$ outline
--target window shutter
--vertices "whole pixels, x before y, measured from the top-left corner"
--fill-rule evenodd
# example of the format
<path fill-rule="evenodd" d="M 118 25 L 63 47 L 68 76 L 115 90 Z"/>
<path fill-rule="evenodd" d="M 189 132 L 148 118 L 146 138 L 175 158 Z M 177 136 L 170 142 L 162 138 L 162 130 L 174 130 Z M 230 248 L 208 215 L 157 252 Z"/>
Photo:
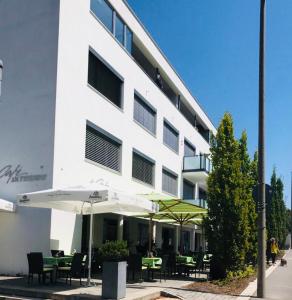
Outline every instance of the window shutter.
<path fill-rule="evenodd" d="M 196 155 L 196 151 L 195 147 L 190 144 L 189 142 L 185 141 L 184 144 L 184 156 L 194 156 Z"/>
<path fill-rule="evenodd" d="M 169 193 L 173 195 L 177 195 L 178 190 L 177 183 L 177 175 L 175 175 L 171 173 L 164 169 L 163 168 L 162 181 L 162 190 Z"/>
<path fill-rule="evenodd" d="M 177 152 L 178 152 L 178 132 L 173 129 L 170 125 L 165 122 L 164 123 L 163 139 L 164 143 Z"/>
<path fill-rule="evenodd" d="M 85 157 L 88 159 L 105 166 L 116 171 L 120 172 L 121 168 L 121 144 L 113 140 L 102 133 L 87 125 L 86 130 L 86 138 Z"/>
<path fill-rule="evenodd" d="M 133 153 L 132 172 L 132 176 L 137 179 L 148 184 L 153 185 L 154 185 L 154 168 L 155 164 L 145 158 L 134 152 Z"/>

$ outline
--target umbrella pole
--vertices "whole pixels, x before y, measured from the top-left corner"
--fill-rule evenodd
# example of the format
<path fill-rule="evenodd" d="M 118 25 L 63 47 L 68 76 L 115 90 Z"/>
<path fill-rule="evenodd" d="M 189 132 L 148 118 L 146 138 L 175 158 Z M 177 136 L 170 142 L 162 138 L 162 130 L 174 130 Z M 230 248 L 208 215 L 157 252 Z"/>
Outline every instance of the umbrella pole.
<path fill-rule="evenodd" d="M 184 224 L 180 223 L 180 254 L 183 255 L 183 225 Z"/>
<path fill-rule="evenodd" d="M 150 216 L 149 223 L 149 235 L 148 248 L 148 252 L 149 256 L 152 249 L 152 245 L 153 227 L 152 229 L 153 225 L 152 216 Z"/>
<path fill-rule="evenodd" d="M 91 206 L 90 217 L 90 222 L 89 239 L 89 249 L 88 253 L 89 257 L 88 264 L 88 271 L 87 286 L 90 286 L 91 284 L 91 272 L 92 254 L 92 241 L 93 223 L 93 208 L 92 210 L 93 204 L 93 199 L 91 199 L 90 206 Z"/>

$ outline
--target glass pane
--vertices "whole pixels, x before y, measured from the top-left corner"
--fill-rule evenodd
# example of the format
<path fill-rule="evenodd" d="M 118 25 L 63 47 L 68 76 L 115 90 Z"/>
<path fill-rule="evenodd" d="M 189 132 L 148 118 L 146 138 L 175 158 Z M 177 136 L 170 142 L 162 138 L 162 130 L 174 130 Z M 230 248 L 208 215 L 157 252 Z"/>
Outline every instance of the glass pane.
<path fill-rule="evenodd" d="M 126 44 L 125 46 L 127 50 L 131 55 L 132 52 L 132 46 L 133 34 L 131 30 L 127 27 L 126 28 Z"/>
<path fill-rule="evenodd" d="M 113 11 L 110 5 L 104 0 L 91 0 L 91 10 L 102 23 L 112 32 L 113 30 L 113 21 L 112 23 L 113 15 Z"/>
<path fill-rule="evenodd" d="M 115 36 L 119 42 L 123 45 L 124 45 L 124 24 L 122 20 L 120 19 L 118 15 L 116 15 L 115 20 Z"/>

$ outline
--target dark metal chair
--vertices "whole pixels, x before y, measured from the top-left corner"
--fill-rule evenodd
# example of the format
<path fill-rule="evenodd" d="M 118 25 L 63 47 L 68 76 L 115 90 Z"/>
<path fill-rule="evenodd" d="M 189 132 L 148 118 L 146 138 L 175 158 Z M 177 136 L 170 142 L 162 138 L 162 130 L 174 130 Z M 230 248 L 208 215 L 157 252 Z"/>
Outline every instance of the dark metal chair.
<path fill-rule="evenodd" d="M 139 276 L 139 279 L 142 280 L 143 275 L 143 271 L 147 270 L 147 267 L 143 266 L 142 263 L 142 258 L 141 254 L 130 254 L 127 261 L 128 265 L 127 270 L 127 277 L 128 279 L 130 274 L 132 275 L 132 279 L 134 282 L 136 278 L 136 274 L 140 275 Z"/>
<path fill-rule="evenodd" d="M 157 266 L 149 268 L 149 270 L 152 274 L 152 279 L 154 278 L 154 274 L 155 272 L 159 272 L 160 274 L 160 283 L 162 278 L 162 274 L 164 275 L 164 279 L 166 282 L 166 275 L 168 272 L 168 265 L 169 255 L 163 255 L 162 258 L 162 264 L 159 266 Z"/>
<path fill-rule="evenodd" d="M 40 284 L 41 282 L 41 275 L 43 283 L 45 283 L 47 273 L 48 274 L 50 275 L 50 281 L 53 282 L 53 276 L 54 268 L 52 267 L 44 267 L 43 258 L 43 256 L 41 252 L 33 252 L 27 254 L 28 264 L 29 268 L 28 279 L 28 284 L 30 283 L 30 279 L 32 283 L 33 281 L 33 275 L 36 274 L 38 275 L 38 280 Z"/>
<path fill-rule="evenodd" d="M 83 273 L 83 268 L 82 263 L 83 265 L 83 259 L 84 255 L 80 253 L 75 253 L 73 257 L 72 263 L 71 266 L 58 267 L 58 277 L 62 277 L 59 275 L 64 274 L 66 274 L 66 285 L 69 277 L 70 282 L 70 286 L 72 282 L 71 281 L 72 278 L 78 278 L 80 281 L 80 285 L 82 285 L 81 281 Z"/>

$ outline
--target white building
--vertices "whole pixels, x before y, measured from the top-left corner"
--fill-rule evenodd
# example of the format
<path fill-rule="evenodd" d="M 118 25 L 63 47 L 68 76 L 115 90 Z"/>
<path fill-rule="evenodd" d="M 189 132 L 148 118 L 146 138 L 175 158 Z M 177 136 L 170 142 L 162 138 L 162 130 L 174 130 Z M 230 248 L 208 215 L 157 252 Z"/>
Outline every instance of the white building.
<path fill-rule="evenodd" d="M 25 0 L 2 0 L 0 4 L 0 58 L 3 62 L 2 93 L 0 97 L 0 198 L 14 202 L 17 194 L 52 188 L 69 187 L 94 183 L 101 183 L 132 194 L 147 194 L 152 192 L 172 195 L 186 199 L 199 199 L 205 197 L 208 160 L 203 154 L 209 154 L 209 135 L 216 130 L 210 120 L 127 4 L 121 0 Z M 0 273 L 27 272 L 26 252 L 41 251 L 48 255 L 51 249 L 61 249 L 68 253 L 85 245 L 86 238 L 87 219 L 76 215 L 55 210 L 17 207 L 15 213 L 0 212 Z M 147 221 L 109 214 L 95 217 L 94 245 L 98 247 L 104 240 L 124 237 L 131 243 L 144 242 L 147 237 Z M 158 247 L 164 247 L 167 242 L 177 249 L 179 239 L 176 227 L 171 225 L 156 224 L 156 242 Z M 200 242 L 200 228 L 184 228 L 185 241 L 189 249 L 194 250 Z"/>

